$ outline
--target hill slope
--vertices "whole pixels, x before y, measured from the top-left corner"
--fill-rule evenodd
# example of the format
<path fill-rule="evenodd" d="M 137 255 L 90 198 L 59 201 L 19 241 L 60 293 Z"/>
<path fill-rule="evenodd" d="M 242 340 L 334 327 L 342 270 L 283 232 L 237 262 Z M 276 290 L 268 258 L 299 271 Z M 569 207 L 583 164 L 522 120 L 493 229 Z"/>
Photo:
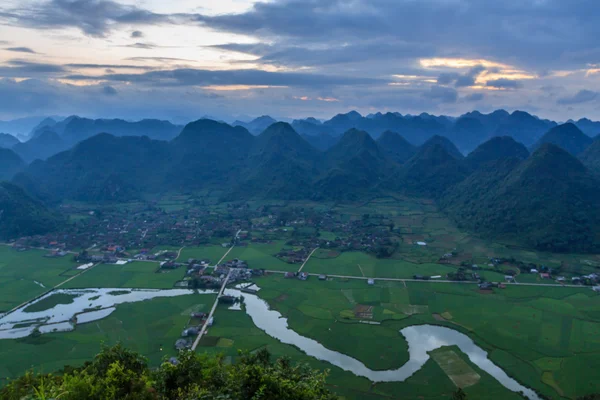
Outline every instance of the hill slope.
<path fill-rule="evenodd" d="M 28 236 L 50 232 L 56 229 L 62 222 L 58 216 L 51 212 L 40 202 L 32 198 L 22 189 L 14 185 L 7 182 L 0 182 L 0 240 L 7 240 L 24 236 Z"/>
<path fill-rule="evenodd" d="M 17 138 L 9 134 L 4 133 L 0 133 L 0 148 L 11 148 L 20 142 Z"/>
<path fill-rule="evenodd" d="M 23 173 L 15 175 L 14 181 L 40 197 L 50 200 L 72 199 L 82 201 L 120 201 L 138 197 L 145 192 L 159 190 L 164 182 L 165 166 L 169 156 L 166 142 L 154 141 L 146 137 L 117 137 L 107 134 L 99 134 L 78 144 L 74 148 L 56 155 L 44 162 L 40 161 L 33 162 Z"/>
<path fill-rule="evenodd" d="M 312 190 L 312 181 L 317 172 L 317 164 L 321 156 L 318 150 L 313 147 L 307 142 L 287 123 L 279 122 L 270 126 L 256 138 L 245 166 L 241 183 L 236 190 L 237 192 L 267 197 L 286 198 L 291 199 L 309 197 Z"/>
<path fill-rule="evenodd" d="M 0 148 L 0 180 L 9 180 L 18 172 L 23 169 L 26 165 L 24 162 L 16 153 L 9 149 Z"/>
<path fill-rule="evenodd" d="M 524 162 L 512 159 L 497 161 L 493 167 L 489 165 L 477 171 L 447 193 L 441 201 L 441 206 L 460 226 L 493 238 L 504 239 L 543 250 L 568 252 L 591 251 L 598 249 L 599 214 L 596 200 L 600 194 L 600 185 L 581 162 L 561 148 L 551 144 L 544 144 Z"/>
<path fill-rule="evenodd" d="M 345 133 L 339 141 L 325 153 L 326 164 L 326 171 L 317 182 L 315 192 L 320 196 L 331 198 L 338 198 L 355 199 L 368 192 L 373 193 L 378 186 L 396 176 L 398 172 L 398 167 L 385 153 L 367 132 L 351 129 Z"/>
<path fill-rule="evenodd" d="M 428 147 L 432 147 L 438 145 L 444 148 L 448 153 L 448 154 L 457 159 L 463 159 L 464 157 L 462 153 L 458 149 L 451 140 L 445 137 L 438 135 L 434 135 L 424 143 L 421 147 L 422 150 Z"/>
<path fill-rule="evenodd" d="M 535 150 L 545 143 L 552 143 L 564 149 L 570 153 L 576 156 L 584 152 L 587 147 L 592 144 L 593 139 L 586 135 L 572 123 L 567 123 L 553 128 L 549 131 L 538 141 L 534 147 Z"/>
<path fill-rule="evenodd" d="M 506 136 L 501 137 L 495 137 L 480 145 L 466 157 L 465 162 L 471 169 L 476 169 L 487 163 L 508 158 L 514 158 L 522 160 L 526 159 L 529 155 L 529 152 L 523 144 L 516 142 L 513 138 Z"/>
<path fill-rule="evenodd" d="M 391 131 L 386 131 L 378 138 L 377 142 L 382 150 L 393 160 L 398 163 L 402 164 L 412 157 L 417 151 L 417 147 L 410 143 L 399 134 Z"/>
<path fill-rule="evenodd" d="M 434 198 L 438 197 L 450 187 L 461 181 L 466 177 L 468 173 L 467 169 L 460 160 L 450 154 L 443 145 L 436 143 L 422 146 L 418 153 L 409 160 L 403 167 L 401 173 L 401 189 L 409 194 Z"/>
<path fill-rule="evenodd" d="M 579 158 L 586 167 L 593 173 L 600 176 L 600 139 L 598 138 L 593 141 L 593 142 L 583 153 L 579 155 Z"/>
<path fill-rule="evenodd" d="M 21 158 L 27 162 L 31 162 L 37 159 L 44 160 L 62 151 L 66 150 L 68 146 L 60 137 L 56 132 L 49 130 L 44 130 L 37 135 L 26 142 L 19 143 L 13 147 L 14 151 L 21 156 Z"/>

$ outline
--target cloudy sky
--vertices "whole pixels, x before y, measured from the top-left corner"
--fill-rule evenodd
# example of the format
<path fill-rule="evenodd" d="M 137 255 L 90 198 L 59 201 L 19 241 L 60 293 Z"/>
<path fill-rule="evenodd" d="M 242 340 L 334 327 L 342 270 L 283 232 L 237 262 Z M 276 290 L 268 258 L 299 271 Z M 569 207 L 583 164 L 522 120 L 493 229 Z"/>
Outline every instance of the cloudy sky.
<path fill-rule="evenodd" d="M 216 0 L 3 0 L 0 4 L 0 119 L 37 115 L 63 115 L 78 114 L 91 117 L 166 118 L 180 121 L 208 115 L 220 118 L 251 117 L 267 114 L 279 117 L 327 117 L 354 109 L 362 113 L 393 111 L 457 115 L 470 110 L 521 109 L 555 120 L 584 117 L 600 120 L 600 2 L 594 0 Z"/>

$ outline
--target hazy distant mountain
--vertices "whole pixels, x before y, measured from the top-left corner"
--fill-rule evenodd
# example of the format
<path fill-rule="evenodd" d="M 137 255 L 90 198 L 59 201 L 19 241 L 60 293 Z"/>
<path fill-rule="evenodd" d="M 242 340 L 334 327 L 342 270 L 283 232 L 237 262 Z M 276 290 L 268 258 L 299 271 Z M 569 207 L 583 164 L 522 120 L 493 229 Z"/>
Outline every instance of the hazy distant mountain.
<path fill-rule="evenodd" d="M 8 182 L 0 182 L 0 240 L 7 240 L 24 236 L 29 236 L 39 234 L 44 234 L 56 230 L 63 221 L 56 215 L 47 209 L 43 204 L 29 196 L 24 190 Z"/>
<path fill-rule="evenodd" d="M 12 147 L 20 142 L 17 138 L 12 135 L 4 133 L 0 133 L 0 148 L 12 148 Z"/>
<path fill-rule="evenodd" d="M 18 172 L 23 169 L 26 165 L 24 161 L 13 151 L 9 149 L 0 148 L 0 181 L 5 180 L 10 180 Z"/>
<path fill-rule="evenodd" d="M 521 111 L 516 111 L 507 116 L 504 113 L 501 121 L 492 136 L 511 136 L 517 141 L 522 143 L 527 146 L 530 146 L 535 143 L 550 129 L 557 125 L 554 121 L 543 120 Z"/>
<path fill-rule="evenodd" d="M 432 198 L 436 198 L 443 194 L 446 190 L 464 179 L 468 174 L 467 168 L 463 165 L 462 160 L 449 153 L 446 147 L 438 141 L 435 140 L 422 146 L 416 154 L 402 167 L 401 176 L 401 190 L 409 194 Z"/>
<path fill-rule="evenodd" d="M 566 150 L 573 155 L 578 155 L 584 152 L 587 147 L 592 144 L 593 139 L 586 135 L 572 123 L 568 123 L 554 127 L 549 131 L 534 145 L 534 149 L 539 148 L 542 144 L 551 143 L 556 145 Z"/>
<path fill-rule="evenodd" d="M 581 162 L 564 150 L 552 144 L 544 144 L 525 161 L 510 159 L 499 160 L 492 166 L 488 163 L 448 192 L 441 203 L 448 214 L 455 219 L 460 226 L 492 238 L 511 240 L 524 246 L 531 246 L 543 250 L 576 252 L 581 251 L 594 251 L 598 248 L 599 216 L 597 201 L 600 195 L 600 185 Z"/>
<path fill-rule="evenodd" d="M 452 141 L 461 152 L 465 154 L 469 153 L 481 143 L 489 138 L 490 134 L 481 121 L 475 118 L 461 117 L 456 121 L 448 131 L 445 136 Z"/>
<path fill-rule="evenodd" d="M 323 126 L 323 124 L 318 120 L 314 118 L 307 118 L 305 119 L 297 119 L 292 122 L 292 126 L 299 134 L 309 136 L 319 136 L 325 134 L 330 136 L 334 136 L 329 128 Z"/>
<path fill-rule="evenodd" d="M 117 136 L 147 136 L 152 139 L 163 140 L 170 140 L 177 136 L 181 131 L 182 127 L 173 124 L 167 121 L 154 120 L 148 119 L 135 122 L 130 122 L 118 119 L 99 119 L 95 120 L 84 118 L 74 117 L 67 123 L 61 136 L 64 141 L 72 145 L 100 133 L 108 133 Z"/>
<path fill-rule="evenodd" d="M 314 147 L 322 151 L 326 151 L 337 143 L 340 138 L 330 135 L 326 133 L 319 134 L 313 135 L 306 134 L 302 134 L 301 137 Z"/>
<path fill-rule="evenodd" d="M 0 132 L 8 133 L 14 136 L 22 135 L 27 136 L 35 126 L 36 126 L 47 117 L 37 116 L 35 117 L 29 117 L 16 119 L 8 121 L 0 121 Z"/>
<path fill-rule="evenodd" d="M 476 169 L 488 163 L 509 158 L 514 158 L 520 160 L 524 160 L 529 156 L 529 152 L 523 144 L 516 142 L 513 138 L 506 136 L 501 137 L 495 137 L 480 145 L 466 157 L 465 162 L 471 169 Z"/>
<path fill-rule="evenodd" d="M 431 147 L 435 145 L 439 145 L 443 147 L 448 153 L 450 155 L 457 159 L 461 159 L 464 158 L 463 154 L 460 152 L 451 140 L 443 136 L 435 135 L 426 141 L 421 147 L 422 149 L 427 147 Z"/>
<path fill-rule="evenodd" d="M 402 164 L 412 157 L 417 151 L 417 147 L 411 144 L 398 133 L 390 131 L 386 131 L 378 138 L 377 142 L 382 150 L 392 159 L 398 163 Z"/>
<path fill-rule="evenodd" d="M 574 123 L 579 129 L 587 135 L 591 137 L 596 137 L 594 136 L 600 135 L 600 122 L 596 121 L 592 121 L 586 118 L 583 118 L 575 122 L 573 121 L 568 121 Z"/>
<path fill-rule="evenodd" d="M 46 129 L 26 142 L 19 143 L 12 148 L 24 160 L 29 163 L 37 159 L 44 160 L 53 155 L 65 150 L 69 147 L 68 144 L 63 141 L 57 133 Z"/>
<path fill-rule="evenodd" d="M 265 115 L 257 118 L 249 122 L 236 121 L 231 125 L 236 126 L 240 126 L 245 128 L 251 133 L 255 135 L 259 134 L 273 124 L 277 122 L 276 120 L 269 116 Z"/>

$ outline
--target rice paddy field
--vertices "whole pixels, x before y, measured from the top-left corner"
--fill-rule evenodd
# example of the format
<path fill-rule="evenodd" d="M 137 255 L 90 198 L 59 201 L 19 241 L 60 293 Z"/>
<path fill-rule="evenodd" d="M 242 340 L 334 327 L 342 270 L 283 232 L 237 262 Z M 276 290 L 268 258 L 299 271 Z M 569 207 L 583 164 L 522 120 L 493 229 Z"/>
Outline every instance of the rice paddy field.
<path fill-rule="evenodd" d="M 206 259 L 210 260 L 210 264 L 213 265 L 217 263 L 225 254 L 230 248 L 224 248 L 221 246 L 215 245 L 210 246 L 194 247 L 187 247 L 183 248 L 177 260 L 179 262 L 186 262 L 190 259 L 202 260 Z"/>
<path fill-rule="evenodd" d="M 252 320 L 244 312 L 228 310 L 225 306 L 219 306 L 215 325 L 209 330 L 209 335 L 202 340 L 197 351 L 225 355 L 228 362 L 234 361 L 239 355 L 239 351 L 250 352 L 265 348 L 272 354 L 273 358 L 288 357 L 294 362 L 307 364 L 316 369 L 328 371 L 327 383 L 330 389 L 347 399 L 381 399 L 400 398 L 409 400 L 451 398 L 452 392 L 456 391 L 456 386 L 436 361 L 430 359 L 421 370 L 402 383 L 385 383 L 373 384 L 365 378 L 361 378 L 328 363 L 307 356 L 295 347 L 281 343 L 254 326 Z M 470 371 L 475 371 L 480 377 L 479 381 L 467 391 L 472 398 L 490 398 L 486 395 L 509 400 L 517 400 L 521 397 L 504 388 L 491 377 L 471 363 L 459 349 L 453 349 Z M 375 341 L 366 330 L 352 338 L 360 340 L 354 346 L 367 348 Z M 403 353 L 406 349 L 400 348 L 385 349 L 388 353 L 392 352 Z M 373 347 L 373 352 L 378 351 Z"/>
<path fill-rule="evenodd" d="M 269 243 L 249 243 L 245 246 L 240 246 L 236 247 L 228 254 L 227 259 L 237 258 L 248 262 L 249 267 L 258 269 L 262 269 L 284 271 L 298 271 L 299 265 L 295 264 L 289 264 L 275 257 L 275 256 L 285 245 L 285 240 L 277 240 Z"/>
<path fill-rule="evenodd" d="M 180 336 L 182 331 L 187 325 L 191 312 L 208 311 L 215 300 L 215 295 L 205 294 L 192 294 L 170 298 L 159 298 L 141 302 L 122 304 L 109 316 L 101 320 L 79 325 L 71 332 L 48 333 L 38 337 L 30 337 L 14 340 L 0 340 L 0 351 L 5 361 L 0 362 L 0 384 L 8 378 L 16 377 L 31 369 L 40 372 L 48 372 L 60 370 L 66 365 L 77 366 L 92 358 L 100 351 L 102 344 L 110 346 L 119 342 L 131 349 L 139 352 L 148 358 L 151 365 L 157 365 L 165 358 L 176 354 L 174 343 Z"/>
<path fill-rule="evenodd" d="M 315 339 L 328 348 L 358 359 L 372 370 L 399 369 L 408 359 L 408 345 L 399 330 L 411 325 L 426 324 L 446 326 L 468 335 L 511 377 L 551 399 L 575 399 L 586 394 L 600 392 L 600 295 L 585 287 L 577 288 L 509 285 L 506 289 L 480 291 L 476 284 L 423 282 L 391 282 L 381 278 L 410 279 L 415 275 L 440 276 L 456 271 L 461 263 L 481 265 L 480 275 L 489 281 L 502 281 L 510 265 L 488 267 L 490 258 L 507 258 L 561 269 L 568 276 L 598 271 L 600 256 L 592 255 L 543 253 L 521 248 L 518 244 L 489 242 L 458 230 L 430 201 L 399 198 L 383 198 L 360 204 L 328 204 L 304 203 L 300 205 L 330 211 L 343 221 L 371 220 L 386 226 L 391 222 L 400 242 L 390 258 L 383 259 L 358 251 L 317 250 L 302 270 L 309 273 L 375 279 L 375 285 L 368 285 L 365 279 L 330 278 L 323 282 L 312 276 L 305 282 L 275 273 L 256 279 L 262 299 L 288 319 L 289 327 L 304 336 Z M 443 347 L 432 352 L 424 367 L 404 382 L 376 384 L 306 355 L 295 347 L 283 344 L 256 327 L 245 313 L 219 304 L 215 316 L 215 322 L 201 342 L 198 351 L 223 354 L 227 361 L 234 361 L 240 352 L 266 348 L 276 357 L 284 356 L 328 372 L 327 385 L 346 399 L 450 399 L 457 387 L 462 387 L 470 399 L 521 399 L 471 362 L 457 347 Z M 0 378 L 15 377 L 33 366 L 38 371 L 55 371 L 66 364 L 78 365 L 96 355 L 102 342 L 110 345 L 118 341 L 148 357 L 153 365 L 175 352 L 173 344 L 187 323 L 191 311 L 208 311 L 216 298 L 212 295 L 192 295 L 119 305 L 114 313 L 102 320 L 78 326 L 74 332 L 48 334 L 16 340 L 0 340 L 0 351 L 9 362 L 0 362 Z M 35 250 L 20 253 L 0 245 L 0 311 L 7 310 L 42 293 L 78 273 L 71 258 L 43 258 L 44 252 Z M 63 288 L 170 288 L 184 276 L 184 268 L 158 273 L 159 262 L 134 262 L 123 265 L 99 265 L 67 282 Z M 225 260 L 237 258 L 247 261 L 250 267 L 275 271 L 297 271 L 300 265 L 287 263 L 275 257 L 292 237 L 312 235 L 314 229 L 288 227 L 274 230 L 251 232 L 251 236 L 268 243 L 248 242 L 233 248 Z M 215 242 L 211 245 L 183 248 L 177 262 L 185 262 L 190 258 L 210 260 L 213 265 L 229 251 Z M 159 204 L 166 209 L 186 207 L 190 199 L 172 197 Z M 515 280 L 520 283 L 552 283 L 535 274 L 520 273 Z M 320 230 L 320 237 L 332 241 L 346 233 Z M 457 256 L 449 263 L 439 262 L 442 255 L 453 251 Z M 70 301 L 66 298 L 49 298 L 46 307 Z M 226 211 L 226 204 L 214 204 L 215 212 Z M 268 202 L 271 207 L 286 206 L 290 203 Z M 207 203 L 217 198 L 213 193 L 206 193 Z M 252 208 L 266 205 L 260 201 L 251 204 Z M 179 246 L 164 247 L 178 252 Z"/>
<path fill-rule="evenodd" d="M 7 246 L 0 246 L 0 312 L 9 310 L 16 306 L 45 292 L 54 286 L 68 279 L 68 274 L 76 266 L 72 261 L 72 257 L 68 256 L 57 258 L 42 257 L 47 253 L 39 250 L 30 250 L 23 252 L 18 252 Z"/>
<path fill-rule="evenodd" d="M 184 268 L 172 270 L 165 270 L 158 272 L 160 264 L 157 262 L 135 261 L 124 265 L 106 264 L 101 264 L 70 281 L 65 284 L 62 288 L 135 288 L 168 289 L 173 288 L 174 284 L 183 278 L 185 272 Z"/>
<path fill-rule="evenodd" d="M 398 368 L 408 360 L 407 346 L 399 330 L 407 326 L 425 323 L 450 327 L 466 334 L 488 353 L 491 360 L 521 383 L 551 398 L 573 398 L 600 391 L 600 382 L 597 378 L 600 355 L 600 295 L 587 288 L 509 286 L 505 289 L 481 292 L 475 284 L 416 282 L 399 283 L 379 281 L 373 286 L 368 286 L 364 280 L 338 279 L 319 281 L 312 277 L 306 282 L 273 275 L 259 280 L 260 296 L 287 318 L 290 327 L 305 336 L 311 337 L 329 348 L 358 359 L 371 369 L 380 370 Z M 470 398 L 491 398 L 480 396 L 490 384 L 485 374 L 465 360 L 457 372 L 444 366 L 444 361 L 464 358 L 457 349 L 452 354 L 446 353 L 433 357 L 437 366 L 449 374 L 450 382 L 457 382 L 451 375 L 468 375 L 458 379 L 466 380 L 470 384 L 462 387 Z M 403 393 L 405 383 L 375 385 L 396 387 L 399 391 L 388 395 Z M 358 323 L 366 320 L 380 325 Z"/>

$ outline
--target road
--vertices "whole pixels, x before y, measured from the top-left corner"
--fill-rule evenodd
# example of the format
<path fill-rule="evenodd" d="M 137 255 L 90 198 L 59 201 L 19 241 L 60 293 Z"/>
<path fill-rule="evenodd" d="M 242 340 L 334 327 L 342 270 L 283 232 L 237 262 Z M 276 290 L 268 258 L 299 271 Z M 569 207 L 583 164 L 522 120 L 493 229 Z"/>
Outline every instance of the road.
<path fill-rule="evenodd" d="M 213 316 L 219 302 L 219 298 L 222 294 L 227 284 L 231 274 L 232 270 L 230 269 L 218 293 L 217 297 L 209 314 L 202 328 L 192 346 L 191 351 L 195 351 L 202 337 L 205 333 L 208 327 L 208 322 Z"/>
<path fill-rule="evenodd" d="M 380 281 L 402 282 L 439 283 L 471 284 L 477 284 L 477 282 L 469 281 L 461 281 L 441 280 L 435 279 L 425 280 L 394 278 L 376 278 L 353 276 L 327 274 L 328 277 L 346 279 L 350 279 L 365 280 L 372 279 Z M 557 287 L 582 288 L 590 288 L 589 286 L 575 285 L 551 284 L 522 283 L 500 282 L 506 285 L 525 286 Z M 266 272 L 272 273 L 285 274 L 290 271 L 267 270 Z M 317 276 L 322 275 L 319 273 L 309 273 L 308 276 Z"/>
<path fill-rule="evenodd" d="M 182 246 L 184 247 L 181 247 L 178 251 L 176 260 L 178 260 L 180 256 L 182 251 L 186 246 Z"/>
<path fill-rule="evenodd" d="M 311 253 L 310 253 L 303 263 L 298 271 L 298 273 L 300 273 L 313 254 L 318 248 L 317 246 Z"/>
<path fill-rule="evenodd" d="M 223 256 L 215 265 L 216 266 L 220 264 L 222 264 L 221 263 L 233 249 L 241 231 L 241 229 L 236 233 L 235 238 L 235 239 L 232 245 L 229 249 Z"/>

